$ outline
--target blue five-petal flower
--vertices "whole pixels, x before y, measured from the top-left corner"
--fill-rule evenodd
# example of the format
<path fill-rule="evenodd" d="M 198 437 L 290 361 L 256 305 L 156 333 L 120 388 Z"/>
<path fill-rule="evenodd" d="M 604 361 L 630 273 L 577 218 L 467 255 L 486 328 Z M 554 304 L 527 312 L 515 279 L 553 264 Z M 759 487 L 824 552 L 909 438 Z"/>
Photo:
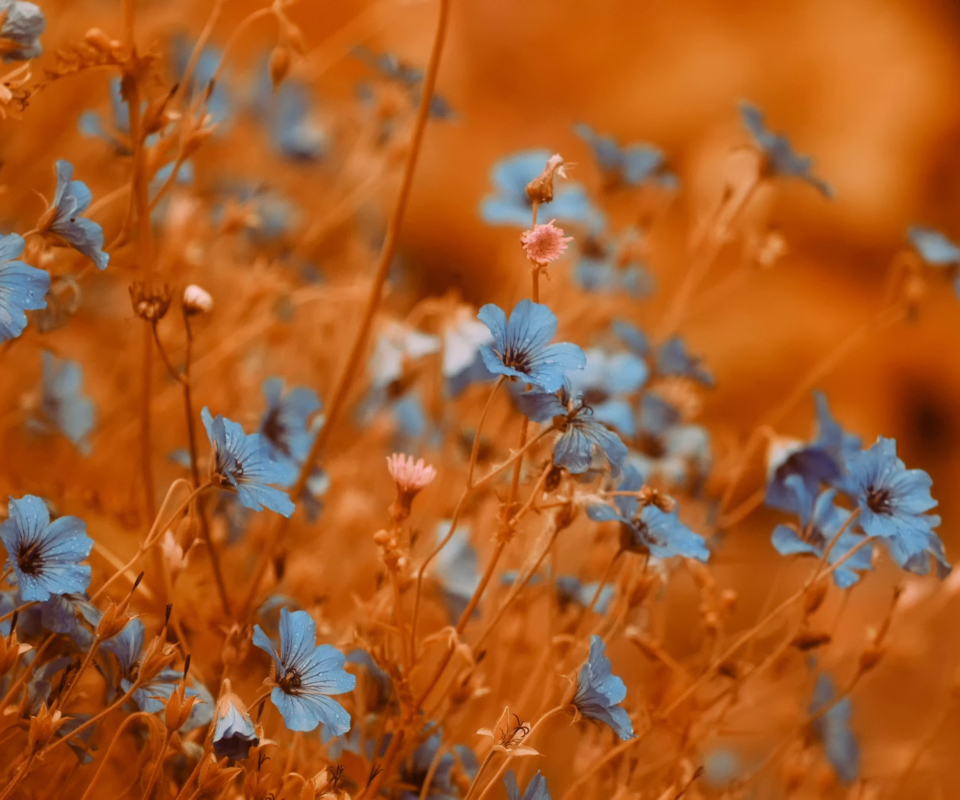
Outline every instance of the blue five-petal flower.
<path fill-rule="evenodd" d="M 610 660 L 605 656 L 605 646 L 600 636 L 594 635 L 591 639 L 589 657 L 578 673 L 577 688 L 571 703 L 584 718 L 604 723 L 610 726 L 622 741 L 634 738 L 633 726 L 628 714 L 619 704 L 626 696 L 626 688 L 624 682 L 612 673 Z"/>
<path fill-rule="evenodd" d="M 0 343 L 16 338 L 22 333 L 27 324 L 26 310 L 42 309 L 47 307 L 46 295 L 50 287 L 50 277 L 48 273 L 16 260 L 24 250 L 24 239 L 16 234 L 0 236 Z"/>
<path fill-rule="evenodd" d="M 347 710 L 328 696 L 352 691 L 356 683 L 356 677 L 344 670 L 345 655 L 331 645 L 316 645 L 316 625 L 306 611 L 291 612 L 285 606 L 280 612 L 280 649 L 279 654 L 270 639 L 258 624 L 254 627 L 253 644 L 271 655 L 275 664 L 275 686 L 271 693 L 271 700 L 280 712 L 288 729 L 292 731 L 313 731 L 322 722 L 331 735 L 339 736 L 348 732 L 352 724 Z"/>
<path fill-rule="evenodd" d="M 46 230 L 58 237 L 79 252 L 91 259 L 101 271 L 107 267 L 109 260 L 109 255 L 103 251 L 104 240 L 103 231 L 100 225 L 81 216 L 92 203 L 92 194 L 86 184 L 72 179 L 73 173 L 73 166 L 65 160 L 58 160 L 56 164 L 57 186 L 50 212 L 52 216 L 46 226 Z"/>

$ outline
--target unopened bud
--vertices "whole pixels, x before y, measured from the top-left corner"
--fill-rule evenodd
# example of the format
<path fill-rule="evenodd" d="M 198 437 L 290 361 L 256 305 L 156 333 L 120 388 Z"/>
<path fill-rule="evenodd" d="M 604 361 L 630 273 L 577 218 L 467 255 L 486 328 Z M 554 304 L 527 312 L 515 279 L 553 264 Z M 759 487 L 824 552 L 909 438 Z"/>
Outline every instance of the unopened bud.
<path fill-rule="evenodd" d="M 537 203 L 550 203 L 554 197 L 554 176 L 567 177 L 564 168 L 564 159 L 558 154 L 554 154 L 549 159 L 542 173 L 526 185 L 526 194 L 531 201 Z"/>
<path fill-rule="evenodd" d="M 171 297 L 169 288 L 166 284 L 157 286 L 138 281 L 135 281 L 129 288 L 133 310 L 140 318 L 152 323 L 160 321 L 166 314 L 169 308 Z"/>
<path fill-rule="evenodd" d="M 132 617 L 120 606 L 115 603 L 111 602 L 103 613 L 96 629 L 97 638 L 101 641 L 109 639 L 121 632 Z"/>
<path fill-rule="evenodd" d="M 170 733 L 178 730 L 186 723 L 198 699 L 197 695 L 185 696 L 186 685 L 182 681 L 171 694 L 167 702 L 165 710 L 165 724 Z"/>
<path fill-rule="evenodd" d="M 275 91 L 281 84 L 288 74 L 291 66 L 292 60 L 290 51 L 288 47 L 281 45 L 277 45 L 271 53 L 269 61 L 269 72 L 272 86 Z"/>
<path fill-rule="evenodd" d="M 182 300 L 184 312 L 189 315 L 196 315 L 208 313 L 213 309 L 213 300 L 210 294 L 198 285 L 192 284 L 185 288 Z"/>

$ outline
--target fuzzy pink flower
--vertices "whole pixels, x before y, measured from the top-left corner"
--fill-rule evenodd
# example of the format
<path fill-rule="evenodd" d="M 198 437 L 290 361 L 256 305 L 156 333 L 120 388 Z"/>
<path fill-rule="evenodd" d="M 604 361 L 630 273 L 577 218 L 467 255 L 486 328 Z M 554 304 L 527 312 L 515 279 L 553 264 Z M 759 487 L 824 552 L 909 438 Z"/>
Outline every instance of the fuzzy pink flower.
<path fill-rule="evenodd" d="M 528 258 L 538 264 L 547 264 L 559 258 L 567 248 L 567 243 L 573 240 L 573 237 L 565 237 L 562 229 L 554 225 L 555 220 L 551 220 L 549 223 L 537 225 L 531 230 L 525 231 L 521 236 L 521 242 Z"/>
<path fill-rule="evenodd" d="M 395 453 L 387 458 L 388 469 L 401 492 L 415 494 L 431 483 L 437 476 L 436 470 L 433 466 L 428 464 L 421 458 L 415 462 L 413 457 Z"/>

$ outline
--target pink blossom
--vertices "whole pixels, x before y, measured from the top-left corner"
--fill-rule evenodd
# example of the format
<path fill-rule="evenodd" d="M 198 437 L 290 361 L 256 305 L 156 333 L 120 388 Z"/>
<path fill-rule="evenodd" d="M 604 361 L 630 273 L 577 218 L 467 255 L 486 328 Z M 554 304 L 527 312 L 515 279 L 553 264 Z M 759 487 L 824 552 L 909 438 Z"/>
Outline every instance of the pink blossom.
<path fill-rule="evenodd" d="M 388 470 L 402 492 L 413 493 L 418 492 L 431 483 L 436 477 L 436 470 L 433 466 L 428 464 L 421 458 L 415 462 L 412 456 L 395 453 L 387 458 Z"/>
<path fill-rule="evenodd" d="M 521 242 L 528 258 L 538 264 L 547 264 L 559 258 L 567 248 L 567 243 L 573 240 L 573 237 L 565 237 L 562 229 L 554 225 L 555 220 L 551 220 L 549 223 L 537 225 L 531 230 L 525 231 L 521 236 Z"/>

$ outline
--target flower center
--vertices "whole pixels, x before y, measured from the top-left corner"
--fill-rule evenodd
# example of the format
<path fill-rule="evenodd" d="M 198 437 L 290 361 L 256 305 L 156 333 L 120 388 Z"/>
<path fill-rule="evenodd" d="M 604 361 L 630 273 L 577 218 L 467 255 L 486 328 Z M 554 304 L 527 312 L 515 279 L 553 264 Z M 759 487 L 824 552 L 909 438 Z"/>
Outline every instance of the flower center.
<path fill-rule="evenodd" d="M 288 667 L 282 679 L 278 680 L 278 685 L 285 693 L 294 694 L 299 690 L 302 684 L 302 680 L 299 671 L 293 668 Z"/>
<path fill-rule="evenodd" d="M 888 488 L 878 489 L 873 487 L 869 487 L 866 496 L 866 502 L 869 509 L 875 513 L 888 515 L 892 513 L 893 509 L 891 493 Z"/>
<path fill-rule="evenodd" d="M 523 352 L 516 352 L 511 348 L 507 347 L 503 355 L 503 361 L 504 365 L 523 373 L 527 373 L 529 369 L 529 357 L 527 353 Z"/>
<path fill-rule="evenodd" d="M 287 427 L 282 423 L 278 410 L 274 409 L 268 415 L 263 425 L 262 430 L 264 437 L 271 442 L 277 450 L 288 456 L 290 455 L 289 446 L 287 442 Z"/>
<path fill-rule="evenodd" d="M 43 559 L 39 541 L 28 544 L 22 545 L 17 552 L 17 563 L 19 571 L 24 574 L 30 576 L 36 576 L 41 572 L 43 565 Z"/>

